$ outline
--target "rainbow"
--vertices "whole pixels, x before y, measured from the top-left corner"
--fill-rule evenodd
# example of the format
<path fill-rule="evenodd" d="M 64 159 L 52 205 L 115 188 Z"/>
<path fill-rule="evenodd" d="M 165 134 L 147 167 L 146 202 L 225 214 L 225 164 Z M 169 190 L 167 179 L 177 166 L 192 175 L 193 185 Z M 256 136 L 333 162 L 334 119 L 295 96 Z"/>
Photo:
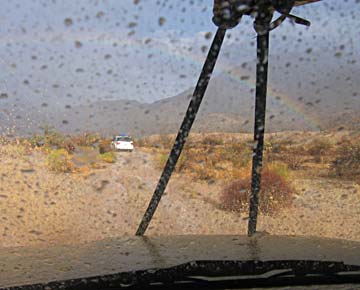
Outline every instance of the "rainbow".
<path fill-rule="evenodd" d="M 268 85 L 268 91 L 267 96 L 271 98 L 276 98 L 278 102 L 279 102 L 289 110 L 292 115 L 299 117 L 309 126 L 312 130 L 319 131 L 321 127 L 319 121 L 308 113 L 302 104 L 298 102 L 293 98 L 286 94 L 277 92 Z M 236 71 L 232 70 L 232 67 L 222 64 L 220 60 L 216 65 L 215 73 L 220 73 L 227 76 L 236 82 L 249 88 L 255 88 L 256 84 L 256 81 L 254 77 L 245 80 L 241 78 L 242 74 L 238 68 Z M 204 61 L 204 56 L 195 55 L 191 53 L 186 50 L 167 50 L 162 46 L 156 44 L 156 52 L 160 51 L 182 60 L 190 60 L 194 64 L 198 66 L 200 71 Z"/>
<path fill-rule="evenodd" d="M 305 108 L 293 98 L 286 94 L 281 93 L 277 92 L 268 85 L 267 98 L 274 98 L 288 109 L 292 115 L 299 117 L 313 130 L 318 131 L 320 130 L 320 122 L 315 118 L 306 112 Z M 256 84 L 256 80 L 254 78 L 250 78 L 246 80 L 241 79 L 241 71 L 232 71 L 222 70 L 222 73 L 228 75 L 232 79 L 245 85 L 251 88 L 255 88 Z"/>
<path fill-rule="evenodd" d="M 73 43 L 77 40 L 81 41 L 86 48 L 86 44 L 101 43 L 107 46 L 112 46 L 115 42 L 118 46 L 135 47 L 140 47 L 145 50 L 147 54 L 155 54 L 162 53 L 182 62 L 186 61 L 198 67 L 200 71 L 204 61 L 204 55 L 197 55 L 191 52 L 186 49 L 172 48 L 154 38 L 147 44 L 142 39 L 135 39 L 132 37 L 120 38 L 103 31 L 96 33 L 92 32 L 91 34 L 77 33 L 73 31 L 69 33 L 52 33 L 52 36 L 48 35 L 49 42 L 64 42 Z M 313 130 L 320 130 L 320 122 L 313 116 L 309 114 L 301 103 L 297 102 L 295 98 L 293 98 L 286 94 L 277 92 L 268 85 L 268 98 L 281 97 L 276 99 L 289 110 L 291 114 L 300 118 Z M 215 74 L 218 73 L 224 74 L 236 82 L 249 88 L 255 88 L 256 82 L 254 77 L 245 80 L 241 78 L 242 73 L 238 68 L 235 72 L 231 67 L 221 63 L 221 59 L 217 64 L 215 70 Z M 30 38 L 26 35 L 19 35 L 19 37 L 12 37 L 9 39 L 5 39 L 9 42 L 19 42 L 23 41 L 30 42 L 40 42 L 34 38 Z"/>

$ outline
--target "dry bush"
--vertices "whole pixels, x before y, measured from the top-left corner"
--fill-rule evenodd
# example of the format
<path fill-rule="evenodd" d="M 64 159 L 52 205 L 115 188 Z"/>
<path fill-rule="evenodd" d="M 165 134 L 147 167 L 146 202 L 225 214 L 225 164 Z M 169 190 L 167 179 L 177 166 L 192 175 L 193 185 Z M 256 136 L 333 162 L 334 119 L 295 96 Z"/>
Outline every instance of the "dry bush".
<path fill-rule="evenodd" d="M 46 132 L 44 135 L 45 140 L 45 144 L 50 147 L 53 148 L 59 149 L 63 147 L 65 140 L 65 136 L 61 133 L 54 130 L 53 130 Z"/>
<path fill-rule="evenodd" d="M 157 147 L 155 146 L 156 142 L 152 141 L 151 138 L 147 137 L 139 139 L 136 140 L 136 142 L 138 147 L 145 147 L 152 148 Z"/>
<path fill-rule="evenodd" d="M 196 148 L 198 146 L 199 142 L 198 142 L 196 137 L 190 133 L 188 137 L 187 138 L 185 146 L 185 148 Z"/>
<path fill-rule="evenodd" d="M 58 132 L 51 128 L 45 128 L 44 131 L 43 135 L 38 134 L 33 136 L 28 140 L 27 140 L 32 148 L 40 147 L 44 147 L 45 151 L 50 151 L 53 149 L 64 149 L 70 154 L 74 152 L 76 143 L 72 140 L 72 138 L 65 137 L 62 133 Z"/>
<path fill-rule="evenodd" d="M 303 155 L 298 154 L 294 153 L 289 153 L 282 156 L 281 159 L 284 163 L 286 163 L 291 170 L 300 170 L 303 164 Z"/>
<path fill-rule="evenodd" d="M 69 140 L 65 140 L 62 145 L 61 148 L 65 149 L 69 154 L 70 154 L 74 153 L 75 149 L 75 147 L 74 143 L 73 143 Z"/>
<path fill-rule="evenodd" d="M 74 168 L 74 166 L 71 160 L 71 158 L 69 154 L 65 149 L 61 148 L 62 149 L 57 149 L 50 151 L 47 161 L 48 167 L 52 170 L 58 172 L 72 172 Z"/>
<path fill-rule="evenodd" d="M 168 149 L 172 148 L 174 142 L 174 138 L 168 135 L 160 135 L 157 141 L 156 143 L 155 141 L 155 146 L 153 147 L 162 147 L 160 148 Z"/>
<path fill-rule="evenodd" d="M 212 136 L 207 136 L 203 138 L 201 142 L 204 145 L 210 146 L 214 146 L 223 145 L 224 143 L 222 139 L 218 137 Z"/>
<path fill-rule="evenodd" d="M 187 150 L 183 150 L 178 160 L 175 168 L 175 172 L 183 172 L 187 169 L 190 164 L 190 162 Z M 155 157 L 155 164 L 156 168 L 161 170 L 164 169 L 165 166 L 169 156 L 168 153 L 163 153 L 159 152 Z"/>
<path fill-rule="evenodd" d="M 288 167 L 289 169 L 293 170 L 297 170 L 301 169 L 304 162 L 304 154 L 306 154 L 306 149 L 302 146 L 293 146 L 285 147 L 285 145 L 281 145 L 281 151 L 274 150 L 270 150 L 266 151 L 265 152 L 264 158 L 265 162 L 270 163 L 278 162 L 285 163 Z M 276 151 L 277 153 L 274 152 Z"/>
<path fill-rule="evenodd" d="M 233 167 L 239 168 L 239 167 L 243 168 L 248 167 L 251 159 L 252 152 L 249 146 L 244 143 L 228 143 L 224 145 L 216 146 L 210 146 L 201 142 L 198 142 L 192 146 L 186 145 L 179 158 L 175 171 L 179 173 L 187 174 L 196 180 L 203 180 L 208 181 L 216 179 L 229 179 L 229 171 Z M 158 150 L 158 151 L 155 157 L 155 164 L 158 169 L 163 169 L 166 163 L 168 156 L 168 150 Z"/>
<path fill-rule="evenodd" d="M 0 145 L 6 145 L 10 143 L 10 140 L 4 136 L 1 136 L 0 134 Z"/>
<path fill-rule="evenodd" d="M 246 167 L 249 163 L 252 158 L 252 151 L 250 147 L 247 144 L 243 143 L 231 143 L 225 145 L 224 148 L 223 154 L 222 154 L 218 157 L 222 160 L 223 160 L 231 162 L 234 166 L 239 167 Z"/>
<path fill-rule="evenodd" d="M 264 146 L 264 148 L 265 152 L 274 153 L 283 153 L 287 151 L 288 150 L 288 146 L 292 144 L 287 141 L 288 140 L 278 141 L 274 140 L 274 138 L 270 138 L 269 140 L 265 141 Z"/>
<path fill-rule="evenodd" d="M 136 139 L 132 142 L 134 142 L 134 145 L 135 143 L 137 147 L 148 147 L 147 144 L 146 139 L 144 138 L 139 139 L 141 138 L 137 139 Z"/>
<path fill-rule="evenodd" d="M 293 144 L 290 146 L 286 147 L 286 150 L 284 150 L 285 153 L 301 155 L 306 155 L 308 154 L 307 147 L 306 147 L 302 144 Z"/>
<path fill-rule="evenodd" d="M 209 181 L 214 180 L 216 177 L 216 171 L 215 171 L 208 166 L 204 165 L 195 165 L 194 168 L 195 175 L 194 173 L 194 179 L 198 180 Z"/>
<path fill-rule="evenodd" d="M 211 181 L 217 178 L 218 174 L 218 170 L 216 170 L 216 162 L 217 164 L 216 158 L 213 158 L 213 156 L 203 156 L 203 158 L 191 166 L 192 171 L 194 179 L 199 180 L 207 181 Z"/>
<path fill-rule="evenodd" d="M 86 133 L 82 134 L 70 137 L 70 142 L 78 146 L 91 146 L 96 143 L 101 139 L 100 135 L 96 133 Z"/>
<path fill-rule="evenodd" d="M 274 170 L 264 169 L 262 174 L 261 189 L 259 195 L 259 209 L 261 213 L 270 215 L 274 214 L 283 208 L 287 208 L 291 205 L 292 199 L 293 189 L 287 180 Z M 249 175 L 248 176 L 233 182 L 226 186 L 223 190 L 220 198 L 221 206 L 224 210 L 241 212 L 244 211 L 248 211 L 251 187 L 251 179 Z"/>
<path fill-rule="evenodd" d="M 156 156 L 154 156 L 155 165 L 157 169 L 161 169 L 160 170 L 164 168 L 168 158 L 168 154 L 163 153 L 160 153 L 156 154 Z"/>
<path fill-rule="evenodd" d="M 328 140 L 319 138 L 314 140 L 308 144 L 306 152 L 314 157 L 314 161 L 318 163 L 323 162 L 323 160 L 324 156 L 329 155 L 330 152 L 331 154 L 332 145 Z"/>
<path fill-rule="evenodd" d="M 266 164 L 264 166 L 265 170 L 270 171 L 272 171 L 286 180 L 288 180 L 289 176 L 289 166 L 285 162 L 281 162 L 277 161 L 272 163 Z"/>
<path fill-rule="evenodd" d="M 302 159 L 301 157 L 304 153 L 304 149 L 299 146 L 295 146 L 291 141 L 287 140 L 275 141 L 274 138 L 270 138 L 270 140 L 265 142 L 264 147 L 264 162 L 271 163 L 280 161 L 286 163 L 290 169 L 296 170 L 300 168 L 302 163 Z"/>
<path fill-rule="evenodd" d="M 360 183 L 360 142 L 354 142 L 346 141 L 337 149 L 336 154 L 336 158 L 332 162 L 330 166 L 330 175 L 336 177 L 352 180 L 356 181 L 356 182 Z"/>
<path fill-rule="evenodd" d="M 37 134 L 33 136 L 29 139 L 29 140 L 31 147 L 35 148 L 36 147 L 41 147 L 45 145 L 45 137 L 42 135 Z"/>
<path fill-rule="evenodd" d="M 113 152 L 105 152 L 107 153 L 99 154 L 99 158 L 103 161 L 107 163 L 115 163 L 116 159 L 116 154 Z"/>
<path fill-rule="evenodd" d="M 105 153 L 113 151 L 113 148 L 111 146 L 111 140 L 103 139 L 101 141 L 100 139 L 99 146 L 99 153 L 101 154 L 105 154 Z"/>
<path fill-rule="evenodd" d="M 160 135 L 156 136 L 148 137 L 138 140 L 138 146 L 163 149 L 168 149 L 172 148 L 174 141 L 174 137 L 169 135 Z M 139 141 L 140 143 L 142 145 L 139 145 Z"/>

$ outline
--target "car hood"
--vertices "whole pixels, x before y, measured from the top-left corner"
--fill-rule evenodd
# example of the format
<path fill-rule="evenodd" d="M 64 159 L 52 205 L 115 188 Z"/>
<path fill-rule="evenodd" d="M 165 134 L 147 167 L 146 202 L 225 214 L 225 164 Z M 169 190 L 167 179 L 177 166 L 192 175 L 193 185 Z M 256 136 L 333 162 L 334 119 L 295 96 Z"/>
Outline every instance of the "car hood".
<path fill-rule="evenodd" d="M 253 237 L 241 236 L 221 236 L 215 235 L 203 236 L 171 236 L 115 238 L 85 244 L 27 248 L 25 247 L 0 249 L 0 288 L 33 284 L 45 284 L 51 282 L 119 274 L 152 269 L 164 269 L 195 261 L 299 261 L 313 261 L 342 262 L 346 264 L 360 266 L 360 242 L 349 241 L 345 240 L 294 236 L 275 236 L 258 234 Z"/>

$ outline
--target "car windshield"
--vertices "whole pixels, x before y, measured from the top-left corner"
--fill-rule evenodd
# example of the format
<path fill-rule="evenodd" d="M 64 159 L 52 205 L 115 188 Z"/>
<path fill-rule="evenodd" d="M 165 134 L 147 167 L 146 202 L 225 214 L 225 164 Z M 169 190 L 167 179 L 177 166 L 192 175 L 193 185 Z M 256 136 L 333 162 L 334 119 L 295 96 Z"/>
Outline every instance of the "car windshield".
<path fill-rule="evenodd" d="M 142 220 L 155 190 L 162 191 L 158 206 L 144 231 L 147 236 L 174 235 L 247 235 L 249 223 L 250 199 L 256 196 L 252 193 L 259 188 L 256 231 L 271 235 L 312 236 L 360 241 L 360 81 L 359 0 L 304 1 L 313 3 L 294 7 L 279 26 L 272 23 L 269 42 L 269 55 L 259 62 L 257 56 L 257 37 L 263 36 L 258 22 L 253 24 L 256 13 L 249 13 L 245 4 L 238 7 L 245 14 L 233 28 L 226 29 L 217 26 L 234 24 L 214 16 L 212 0 L 193 1 L 171 0 L 81 1 L 3 0 L 0 12 L 0 248 L 80 244 L 112 238 L 134 236 Z M 184 139 L 175 141 L 190 102 L 202 94 L 194 90 L 214 37 L 215 43 L 209 56 L 210 60 L 219 54 L 205 94 L 198 111 L 190 109 L 183 128 L 188 128 L 190 118 L 197 115 L 182 151 L 175 147 L 173 154 L 181 154 L 176 163 L 169 156 L 174 143 L 179 147 Z M 265 124 L 261 123 L 256 95 L 260 96 L 263 83 L 256 80 L 256 67 L 268 61 L 268 75 Z M 175 167 L 165 188 L 157 185 L 166 164 Z M 205 79 L 210 77 L 209 66 L 205 66 Z M 135 141 L 130 144 L 118 144 L 112 141 Z M 272 20 L 282 16 L 277 9 Z M 252 183 L 261 173 L 261 183 Z M 265 132 L 263 143 L 260 136 L 263 128 Z M 263 155 L 259 161 L 259 147 Z M 219 40 L 224 37 L 221 48 Z"/>
<path fill-rule="evenodd" d="M 122 137 L 117 137 L 116 136 L 115 141 L 122 141 L 131 142 L 132 140 L 132 138 L 130 137 L 124 136 L 120 136 Z"/>

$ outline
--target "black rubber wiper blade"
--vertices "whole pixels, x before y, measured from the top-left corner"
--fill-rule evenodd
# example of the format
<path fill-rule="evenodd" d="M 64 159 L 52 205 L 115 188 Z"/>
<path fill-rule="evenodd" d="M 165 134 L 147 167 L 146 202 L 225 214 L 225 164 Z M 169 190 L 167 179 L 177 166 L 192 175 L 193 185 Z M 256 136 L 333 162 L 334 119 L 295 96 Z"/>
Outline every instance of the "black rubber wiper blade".
<path fill-rule="evenodd" d="M 60 289 L 64 290 L 71 289 L 155 289 L 180 288 L 186 286 L 187 288 L 192 287 L 219 288 L 217 289 L 234 287 L 241 288 L 263 286 L 290 285 L 329 284 L 360 283 L 360 265 L 347 265 L 342 262 L 326 261 L 291 260 L 259 261 L 255 260 L 245 261 L 224 260 L 222 261 L 194 261 L 167 268 L 150 269 L 127 272 L 116 273 L 108 275 L 74 279 L 63 281 L 55 281 L 48 283 L 6 288 L 15 290 L 42 289 Z"/>
<path fill-rule="evenodd" d="M 165 273 L 167 277 L 208 277 L 216 278 L 237 277 L 245 278 L 257 276 L 267 278 L 281 275 L 290 274 L 298 276 L 313 275 L 331 275 L 341 273 L 360 272 L 360 265 L 349 265 L 342 262 L 307 260 L 287 260 L 259 261 L 255 260 L 245 261 L 223 260 L 225 261 L 195 261 L 164 269 L 148 270 L 155 280 L 157 276 L 162 277 Z M 146 271 L 141 276 L 146 277 Z"/>
<path fill-rule="evenodd" d="M 329 277 L 338 278 L 349 278 L 349 277 L 353 278 L 358 277 L 360 280 L 360 271 L 350 271 L 334 273 L 327 273 L 305 274 L 301 275 L 297 274 L 296 275 L 292 269 L 284 269 L 280 270 L 273 270 L 262 274 L 248 275 L 223 276 L 214 276 L 216 277 L 208 276 L 189 276 L 185 277 L 190 281 L 205 282 L 218 282 L 233 281 L 256 280 L 272 280 L 277 279 L 277 280 L 285 278 L 285 279 L 306 278 L 321 278 L 326 277 L 331 278 Z"/>
<path fill-rule="evenodd" d="M 242 288 L 249 288 L 277 286 L 317 285 L 346 284 L 351 283 L 360 284 L 360 265 L 348 265 L 342 262 L 326 261 L 294 260 L 258 261 L 250 260 L 252 261 L 196 261 L 187 263 L 166 269 L 160 269 L 155 271 L 151 271 L 151 277 L 147 277 L 147 273 L 142 273 L 142 281 L 138 280 L 140 288 L 157 289 L 167 289 L 170 285 L 172 289 L 185 289 L 198 288 L 211 289 Z"/>
<path fill-rule="evenodd" d="M 273 273 L 278 271 L 273 271 L 261 275 L 249 276 L 212 277 L 208 277 L 194 276 L 188 277 L 188 281 L 183 281 L 176 284 L 180 290 L 185 284 L 187 289 L 195 288 L 193 289 L 229 289 L 234 288 L 238 289 L 245 288 L 271 287 L 294 286 L 319 285 L 332 285 L 341 284 L 339 285 L 349 284 L 358 286 L 360 282 L 360 271 L 350 272 L 345 272 L 333 274 L 322 274 L 296 275 L 292 274 L 292 269 L 284 270 L 274 274 Z"/>

